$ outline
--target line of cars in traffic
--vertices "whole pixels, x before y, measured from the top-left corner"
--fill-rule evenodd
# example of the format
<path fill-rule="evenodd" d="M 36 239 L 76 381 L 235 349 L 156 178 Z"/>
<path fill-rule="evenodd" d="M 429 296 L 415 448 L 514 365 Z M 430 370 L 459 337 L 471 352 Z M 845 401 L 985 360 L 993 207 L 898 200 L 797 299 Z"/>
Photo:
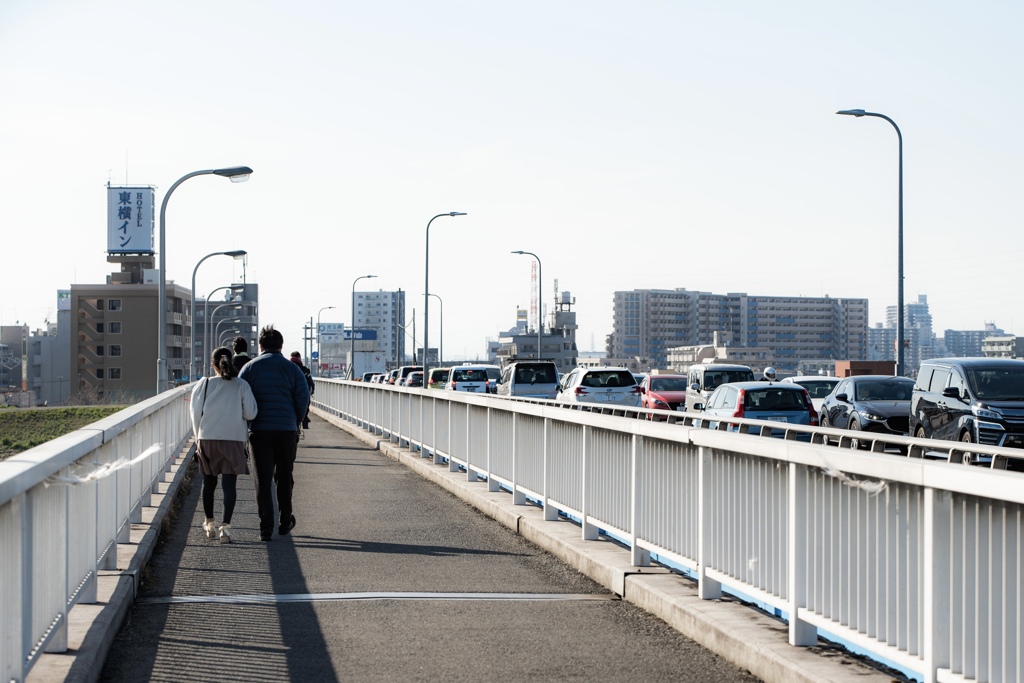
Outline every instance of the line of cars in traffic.
<path fill-rule="evenodd" d="M 871 433 L 1024 448 L 1024 359 L 950 358 L 923 361 L 917 379 L 882 375 L 857 375 L 849 377 L 802 376 L 777 379 L 770 367 L 759 381 L 748 366 L 715 363 L 691 365 L 687 374 L 651 374 L 636 376 L 623 366 L 578 367 L 560 376 L 553 361 L 515 359 L 503 365 L 466 365 L 431 369 L 426 388 L 487 393 L 508 396 L 648 409 L 655 412 L 641 414 L 649 419 L 669 419 L 664 410 L 701 414 L 701 419 L 716 424 L 730 418 L 763 420 L 868 433 L 863 438 L 851 437 L 848 442 L 855 447 L 867 447 Z M 371 380 L 410 386 L 423 386 L 422 367 L 407 366 L 391 371 L 390 376 L 374 376 Z M 963 460 L 970 464 L 984 464 L 992 458 L 968 452 Z"/>

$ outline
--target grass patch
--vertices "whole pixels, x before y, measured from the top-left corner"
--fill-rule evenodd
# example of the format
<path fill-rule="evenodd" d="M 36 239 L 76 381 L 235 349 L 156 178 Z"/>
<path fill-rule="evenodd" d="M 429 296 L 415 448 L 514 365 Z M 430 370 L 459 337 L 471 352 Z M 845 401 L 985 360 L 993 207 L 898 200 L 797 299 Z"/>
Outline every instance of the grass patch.
<path fill-rule="evenodd" d="M 19 453 L 90 424 L 124 409 L 124 406 L 90 406 L 78 407 L 31 408 L 0 410 L 0 459 Z"/>

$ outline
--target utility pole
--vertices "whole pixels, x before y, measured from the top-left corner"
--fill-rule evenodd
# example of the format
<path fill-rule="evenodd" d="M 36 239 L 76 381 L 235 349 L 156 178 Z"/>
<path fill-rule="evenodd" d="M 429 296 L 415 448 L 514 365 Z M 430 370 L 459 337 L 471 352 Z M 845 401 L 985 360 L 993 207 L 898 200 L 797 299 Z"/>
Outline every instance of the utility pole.
<path fill-rule="evenodd" d="M 312 342 L 314 338 L 312 334 L 314 328 L 313 319 L 311 316 L 308 324 L 304 326 L 303 330 L 304 332 L 303 343 L 304 362 L 308 362 L 312 346 Z"/>

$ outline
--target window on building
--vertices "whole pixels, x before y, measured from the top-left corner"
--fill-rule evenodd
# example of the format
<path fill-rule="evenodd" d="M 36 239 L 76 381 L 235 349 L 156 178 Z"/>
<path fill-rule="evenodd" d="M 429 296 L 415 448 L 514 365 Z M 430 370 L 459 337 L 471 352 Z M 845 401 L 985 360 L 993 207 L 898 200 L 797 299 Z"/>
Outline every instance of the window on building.
<path fill-rule="evenodd" d="M 104 379 L 104 368 L 96 368 L 95 372 L 96 374 L 97 379 Z"/>
<path fill-rule="evenodd" d="M 104 333 L 104 323 L 102 322 L 98 322 L 96 323 L 95 324 L 95 328 L 97 332 L 97 333 L 102 334 Z"/>
<path fill-rule="evenodd" d="M 108 311 L 118 311 L 122 310 L 122 299 L 108 299 Z"/>
<path fill-rule="evenodd" d="M 108 351 L 108 355 L 112 357 L 120 357 L 122 354 L 122 348 L 120 344 L 116 345 L 109 345 Z"/>
<path fill-rule="evenodd" d="M 110 322 L 107 327 L 108 327 L 108 334 L 121 334 L 122 330 L 122 322 Z"/>
<path fill-rule="evenodd" d="M 101 346 L 96 347 L 96 355 L 99 356 L 104 356 L 104 352 L 105 350 L 104 346 L 100 345 Z"/>
<path fill-rule="evenodd" d="M 108 368 L 108 379 L 113 380 L 121 380 L 121 368 L 118 367 L 114 368 Z"/>

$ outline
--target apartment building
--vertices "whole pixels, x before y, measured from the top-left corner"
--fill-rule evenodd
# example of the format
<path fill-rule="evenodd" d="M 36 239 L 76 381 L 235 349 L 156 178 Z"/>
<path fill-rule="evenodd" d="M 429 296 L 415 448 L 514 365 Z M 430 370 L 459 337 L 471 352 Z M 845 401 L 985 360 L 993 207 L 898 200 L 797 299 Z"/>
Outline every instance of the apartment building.
<path fill-rule="evenodd" d="M 716 294 L 682 289 L 670 290 L 639 290 L 615 292 L 613 303 L 613 332 L 608 338 L 607 353 L 610 358 L 647 357 L 657 367 L 668 367 L 669 348 L 712 344 L 716 332 L 721 345 L 770 350 L 780 372 L 795 372 L 800 361 L 819 359 L 864 358 L 867 350 L 868 299 L 839 299 L 828 297 L 791 297 L 753 296 L 743 293 Z"/>

